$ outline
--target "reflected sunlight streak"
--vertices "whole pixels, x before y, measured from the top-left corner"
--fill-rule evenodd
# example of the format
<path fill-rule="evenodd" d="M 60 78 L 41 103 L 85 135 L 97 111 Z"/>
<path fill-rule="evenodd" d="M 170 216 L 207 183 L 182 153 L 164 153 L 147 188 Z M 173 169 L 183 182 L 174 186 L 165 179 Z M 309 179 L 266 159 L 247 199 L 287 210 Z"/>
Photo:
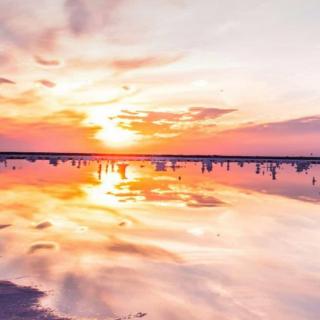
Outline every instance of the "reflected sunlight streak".
<path fill-rule="evenodd" d="M 100 184 L 94 185 L 84 185 L 83 189 L 87 195 L 88 201 L 89 203 L 93 203 L 99 205 L 106 206 L 120 206 L 119 197 L 115 196 L 116 191 L 121 191 L 125 192 L 127 190 L 119 187 L 119 186 L 123 180 L 120 173 L 113 169 L 109 166 L 101 166 L 101 172 L 99 178 L 99 172 L 94 172 L 93 175 L 94 179 Z M 130 168 L 127 172 L 128 180 L 133 181 L 139 178 L 139 175 L 135 168 Z"/>

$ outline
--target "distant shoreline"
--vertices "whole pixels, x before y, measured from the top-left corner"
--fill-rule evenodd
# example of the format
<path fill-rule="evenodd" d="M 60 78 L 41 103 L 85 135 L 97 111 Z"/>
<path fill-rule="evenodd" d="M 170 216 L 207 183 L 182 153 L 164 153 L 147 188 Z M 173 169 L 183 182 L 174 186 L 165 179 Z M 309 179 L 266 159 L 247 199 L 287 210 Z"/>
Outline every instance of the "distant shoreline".
<path fill-rule="evenodd" d="M 99 153 L 87 153 L 81 152 L 77 153 L 71 152 L 18 152 L 12 151 L 6 152 L 2 151 L 0 154 L 0 158 L 17 159 L 22 159 L 28 157 L 48 158 L 71 157 L 69 158 L 78 157 L 93 157 L 108 158 L 129 159 L 133 158 L 146 159 L 161 159 L 165 158 L 172 159 L 176 159 L 174 158 L 189 160 L 205 159 L 228 160 L 234 161 L 239 160 L 272 160 L 279 161 L 283 160 L 294 161 L 320 161 L 320 156 L 272 156 L 264 155 L 266 156 L 256 155 L 227 155 L 209 154 L 205 155 L 193 154 L 135 154 Z"/>

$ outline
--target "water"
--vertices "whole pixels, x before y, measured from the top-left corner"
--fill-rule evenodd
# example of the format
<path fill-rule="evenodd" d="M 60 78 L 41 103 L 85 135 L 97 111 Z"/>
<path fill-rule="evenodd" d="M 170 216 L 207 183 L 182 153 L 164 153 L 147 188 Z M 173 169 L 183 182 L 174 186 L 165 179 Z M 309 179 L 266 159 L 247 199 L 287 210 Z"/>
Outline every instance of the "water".
<path fill-rule="evenodd" d="M 20 160 L 1 157 L 0 170 L 1 205 L 0 228 L 0 316 L 4 319 L 148 319 L 156 320 L 249 319 L 318 319 L 320 312 L 320 221 L 319 217 L 320 167 L 316 161 L 298 161 L 227 159 L 136 158 L 52 157 L 27 156 Z M 38 300 L 42 306 L 35 311 L 34 306 Z"/>

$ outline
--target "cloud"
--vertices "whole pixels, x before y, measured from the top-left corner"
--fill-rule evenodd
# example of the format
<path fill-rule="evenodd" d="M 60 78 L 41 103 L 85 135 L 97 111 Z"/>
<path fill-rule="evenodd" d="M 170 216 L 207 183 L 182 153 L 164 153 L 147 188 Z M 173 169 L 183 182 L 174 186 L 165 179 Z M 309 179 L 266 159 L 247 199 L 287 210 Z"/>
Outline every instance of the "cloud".
<path fill-rule="evenodd" d="M 245 154 L 256 155 L 311 155 L 309 154 L 319 155 L 318 148 L 318 142 L 320 138 L 319 127 L 320 129 L 320 116 L 312 116 L 282 121 L 258 124 L 242 125 L 244 126 L 235 129 L 222 131 L 218 133 L 204 133 L 198 130 L 192 135 L 183 136 L 179 141 L 174 141 L 175 148 L 175 152 L 181 152 L 193 154 L 226 154 L 241 155 Z M 168 146 L 168 153 L 172 150 L 171 146 Z"/>
<path fill-rule="evenodd" d="M 200 121 L 209 119 L 213 119 L 228 113 L 236 111 L 236 109 L 226 109 L 210 108 L 198 107 L 194 107 L 189 109 L 189 115 L 186 116 L 188 116 L 194 121 Z"/>
<path fill-rule="evenodd" d="M 26 53 L 31 54 L 39 50 L 50 51 L 54 47 L 58 33 L 57 31 L 62 29 L 62 11 L 60 5 L 51 6 L 47 7 L 48 3 L 46 0 L 41 7 L 37 2 L 33 0 L 29 0 L 27 4 L 22 6 L 16 1 L 1 1 L 0 6 L 0 37 L 2 46 L 5 51 L 19 49 L 15 52 L 19 53 L 20 58 L 26 58 Z"/>
<path fill-rule="evenodd" d="M 21 151 L 31 150 L 38 151 L 70 151 L 78 152 L 79 150 L 96 152 L 104 150 L 101 142 L 95 139 L 95 135 L 99 131 L 100 127 L 96 126 L 85 127 L 82 123 L 86 115 L 71 111 L 60 111 L 44 117 L 36 118 L 30 122 L 30 118 L 22 119 L 0 118 L 2 129 L 0 136 L 0 142 L 1 150 L 10 151 L 10 150 Z M 65 142 L 61 146 L 61 141 Z M 46 133 L 44 138 L 43 132 Z M 26 103 L 30 101 L 22 101 Z"/>
<path fill-rule="evenodd" d="M 100 32 L 106 27 L 112 24 L 112 18 L 116 8 L 125 0 L 111 0 L 99 1 L 77 0 L 65 0 L 64 6 L 68 21 L 68 27 L 72 34 L 78 36 L 92 32 Z"/>
<path fill-rule="evenodd" d="M 211 139 L 213 147 L 224 141 L 224 146 L 219 149 L 224 149 L 230 152 L 256 154 L 265 154 L 296 155 L 316 153 L 318 149 L 318 142 L 320 138 L 319 127 L 320 129 L 320 116 L 310 116 L 301 118 L 269 123 L 251 125 L 236 129 L 223 132 Z M 207 138 L 204 142 L 208 142 Z"/>
<path fill-rule="evenodd" d="M 101 57 L 93 59 L 77 58 L 70 59 L 68 62 L 68 66 L 78 69 L 89 70 L 94 70 L 96 69 L 100 70 L 104 67 L 108 71 L 114 72 L 118 75 L 121 73 L 143 69 L 148 69 L 161 67 L 169 65 L 174 63 L 178 61 L 184 57 L 180 54 L 154 54 L 152 55 L 146 55 L 135 57 L 114 58 L 110 57 Z M 129 87 L 128 86 L 124 86 L 123 89 L 128 91 Z"/>
<path fill-rule="evenodd" d="M 45 221 L 43 222 L 42 222 L 36 225 L 35 228 L 41 230 L 46 229 L 52 226 L 52 223 L 49 221 Z"/>
<path fill-rule="evenodd" d="M 235 129 L 223 130 L 215 124 L 214 119 L 235 110 L 229 109 L 221 112 L 213 110 L 196 109 L 192 108 L 184 112 L 179 112 L 128 111 L 124 110 L 118 117 L 112 118 L 120 127 L 136 132 L 144 142 L 131 148 L 130 152 L 151 152 L 179 154 L 208 154 L 255 155 L 320 155 L 318 148 L 320 121 L 319 115 L 276 122 L 257 124 L 244 124 Z"/>
<path fill-rule="evenodd" d="M 171 64 L 179 60 L 183 56 L 179 55 L 174 55 L 176 56 L 152 56 L 135 58 L 125 59 L 114 59 L 110 64 L 112 68 L 118 71 L 128 71 L 138 69 L 147 68 L 151 68 L 163 66 Z"/>
<path fill-rule="evenodd" d="M 9 224 L 0 224 L 0 230 L 3 229 L 7 228 L 13 225 Z"/>
<path fill-rule="evenodd" d="M 27 90 L 22 92 L 17 95 L 11 97 L 0 95 L 0 103 L 3 105 L 11 105 L 15 107 L 23 106 L 32 104 L 34 106 L 41 102 L 42 100 L 41 96 L 34 90 Z"/>
<path fill-rule="evenodd" d="M 87 7 L 85 1 L 79 0 L 66 0 L 65 5 L 66 10 L 68 14 L 68 21 L 70 29 L 73 33 L 77 35 L 82 33 L 87 30 L 87 29 L 90 24 L 90 12 L 89 12 Z"/>
<path fill-rule="evenodd" d="M 36 55 L 35 57 L 34 55 L 34 58 L 37 63 L 41 65 L 51 67 L 58 66 L 62 63 L 58 60 L 56 59 L 46 59 Z"/>
<path fill-rule="evenodd" d="M 200 107 L 194 107 L 182 112 L 167 112 L 145 111 L 137 111 L 135 112 L 124 110 L 122 112 L 119 116 L 112 118 L 118 120 L 120 126 L 126 129 L 132 130 L 140 134 L 160 137 L 163 135 L 170 137 L 170 135 L 177 135 L 185 133 L 193 128 L 200 126 L 204 127 L 204 121 L 213 120 L 223 115 L 236 111 L 235 109 L 224 109 Z M 209 124 L 212 128 L 212 123 Z"/>
<path fill-rule="evenodd" d="M 49 80 L 43 79 L 36 81 L 46 87 L 51 88 L 55 87 L 56 85 L 57 84 Z"/>
<path fill-rule="evenodd" d="M 319 132 L 320 126 L 320 115 L 311 116 L 296 119 L 284 120 L 286 121 L 268 123 L 249 126 L 235 131 L 240 132 L 254 134 L 266 134 L 270 135 L 287 134 L 296 134 L 294 135 L 302 134 Z"/>
<path fill-rule="evenodd" d="M 0 85 L 3 84 L 17 84 L 15 82 L 9 79 L 0 77 Z"/>
<path fill-rule="evenodd" d="M 142 120 L 146 122 L 171 122 L 173 123 L 177 121 L 181 122 L 200 121 L 210 119 L 214 119 L 228 113 L 236 111 L 236 109 L 224 109 L 204 107 L 192 107 L 185 111 L 175 112 L 139 111 L 135 111 L 123 110 L 121 114 L 116 118 L 133 121 L 138 120 Z"/>

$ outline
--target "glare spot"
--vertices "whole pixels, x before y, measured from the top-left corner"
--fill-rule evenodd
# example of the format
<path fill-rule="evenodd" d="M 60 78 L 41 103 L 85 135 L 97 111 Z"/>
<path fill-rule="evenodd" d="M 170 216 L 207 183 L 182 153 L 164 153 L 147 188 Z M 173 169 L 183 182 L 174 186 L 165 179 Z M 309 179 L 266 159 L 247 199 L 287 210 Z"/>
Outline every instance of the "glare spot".
<path fill-rule="evenodd" d="M 205 87 L 209 85 L 209 82 L 206 80 L 195 80 L 197 81 L 193 81 L 192 84 L 193 86 L 198 87 L 200 88 Z"/>
<path fill-rule="evenodd" d="M 193 235 L 198 237 L 203 236 L 205 232 L 204 231 L 202 228 L 191 228 L 193 229 L 189 229 L 188 232 Z"/>

